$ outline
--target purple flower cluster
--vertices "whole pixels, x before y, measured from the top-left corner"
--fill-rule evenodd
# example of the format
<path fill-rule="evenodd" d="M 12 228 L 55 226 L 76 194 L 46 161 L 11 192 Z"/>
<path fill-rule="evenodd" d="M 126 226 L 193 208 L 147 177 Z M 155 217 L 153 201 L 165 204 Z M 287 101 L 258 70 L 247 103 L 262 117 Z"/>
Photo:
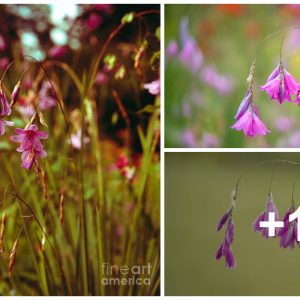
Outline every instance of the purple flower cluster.
<path fill-rule="evenodd" d="M 22 153 L 22 162 L 21 166 L 26 169 L 30 169 L 35 162 L 37 165 L 37 159 L 41 157 L 46 157 L 47 155 L 40 140 L 41 139 L 48 139 L 48 134 L 43 131 L 38 131 L 37 126 L 33 124 L 28 126 L 29 127 L 24 129 L 16 128 L 16 135 L 11 137 L 12 141 L 20 143 L 20 145 L 17 149 L 17 151 Z"/>
<path fill-rule="evenodd" d="M 27 169 L 31 169 L 34 163 L 38 165 L 38 158 L 47 156 L 40 139 L 48 139 L 48 134 L 43 131 L 38 131 L 37 125 L 32 124 L 35 118 L 33 118 L 29 124 L 24 129 L 16 128 L 16 135 L 11 137 L 12 141 L 21 143 L 17 150 L 17 151 L 22 153 L 22 162 L 21 167 Z M 0 102 L 1 106 L 0 123 L 0 135 L 4 135 L 5 133 L 6 126 L 13 126 L 15 122 L 8 121 L 4 119 L 4 118 L 12 114 L 12 107 L 17 103 L 18 97 L 20 90 L 20 82 L 18 82 L 13 91 L 11 96 L 12 100 L 11 104 L 9 104 L 5 93 L 0 82 Z"/>
<path fill-rule="evenodd" d="M 294 204 L 292 204 L 284 216 L 282 220 L 284 223 L 284 228 L 277 228 L 275 231 L 275 237 L 280 238 L 280 247 L 284 248 L 288 248 L 288 247 L 292 249 L 296 245 L 300 246 L 300 244 L 297 240 L 297 218 L 293 221 L 289 222 L 289 217 L 295 210 Z M 275 220 L 277 221 L 280 219 L 278 210 L 273 200 L 271 192 L 270 194 L 269 192 L 266 208 L 256 219 L 253 224 L 253 230 L 259 233 L 268 240 L 268 228 L 260 228 L 260 221 L 268 221 L 268 215 L 271 211 L 275 213 Z"/>
<path fill-rule="evenodd" d="M 219 247 L 216 253 L 216 260 L 220 260 L 223 256 L 225 260 L 226 267 L 232 269 L 236 267 L 235 258 L 233 252 L 231 248 L 231 244 L 233 243 L 234 235 L 234 226 L 232 218 L 232 208 L 231 208 L 223 215 L 219 222 L 217 226 L 217 231 L 219 231 L 223 228 L 226 223 L 227 225 L 224 239 L 223 241 Z"/>
<path fill-rule="evenodd" d="M 227 95 L 231 92 L 233 88 L 233 84 L 232 79 L 227 76 L 228 75 L 219 74 L 214 66 L 215 65 L 206 65 L 204 60 L 204 56 L 201 50 L 196 41 L 189 31 L 189 25 L 188 20 L 189 19 L 185 18 L 181 20 L 180 26 L 179 43 L 174 40 L 170 41 L 167 47 L 166 51 L 167 55 L 167 59 L 177 57 L 180 62 L 189 70 L 194 74 L 206 85 L 210 86 L 220 94 L 223 95 Z"/>
<path fill-rule="evenodd" d="M 255 68 L 255 61 L 251 67 L 248 82 L 249 86 L 245 98 L 243 99 L 235 116 L 236 122 L 231 128 L 240 131 L 242 130 L 246 136 L 255 137 L 258 135 L 265 135 L 270 132 L 265 125 L 260 119 L 257 107 L 253 103 L 253 92 L 252 92 L 254 68 Z M 290 102 L 295 102 L 300 106 L 300 85 L 290 73 L 284 69 L 283 65 L 280 61 L 280 63 L 269 76 L 266 83 L 260 87 L 262 90 L 267 92 L 271 100 L 276 100 L 281 104 L 286 101 Z M 294 95 L 296 97 L 295 101 L 290 98 Z"/>

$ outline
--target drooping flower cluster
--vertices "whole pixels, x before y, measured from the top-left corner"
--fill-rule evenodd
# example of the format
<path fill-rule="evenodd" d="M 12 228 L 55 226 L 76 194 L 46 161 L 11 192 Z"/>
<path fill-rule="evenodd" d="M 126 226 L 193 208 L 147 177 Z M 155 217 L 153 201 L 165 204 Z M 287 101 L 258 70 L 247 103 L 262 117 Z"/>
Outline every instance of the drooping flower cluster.
<path fill-rule="evenodd" d="M 255 60 L 250 69 L 250 73 L 247 80 L 248 84 L 248 88 L 245 99 L 243 99 L 235 116 L 236 122 L 231 128 L 241 132 L 242 129 L 246 136 L 255 137 L 258 135 L 265 135 L 270 132 L 260 119 L 257 107 L 253 103 L 253 79 L 255 67 Z M 275 100 L 281 104 L 285 102 L 294 102 L 300 105 L 300 85 L 288 71 L 284 69 L 282 62 L 280 61 L 279 65 L 275 68 L 269 76 L 266 83 L 260 87 L 260 89 L 267 92 L 271 100 Z M 293 101 L 291 96 L 296 96 L 296 99 Z"/>
<path fill-rule="evenodd" d="M 220 260 L 224 256 L 225 260 L 226 267 L 231 269 L 236 267 L 235 258 L 233 252 L 231 248 L 231 244 L 233 243 L 234 235 L 234 226 L 232 218 L 232 209 L 229 209 L 222 217 L 219 222 L 217 226 L 217 231 L 221 230 L 224 226 L 226 223 L 227 225 L 224 239 L 223 241 L 219 247 L 216 254 L 216 260 Z"/>
<path fill-rule="evenodd" d="M 38 127 L 35 124 L 27 126 L 29 127 L 24 129 L 16 128 L 16 135 L 11 137 L 12 141 L 20 143 L 20 145 L 17 149 L 17 151 L 22 153 L 22 162 L 21 166 L 26 169 L 30 169 L 34 163 L 38 164 L 37 160 L 41 157 L 46 157 L 47 155 L 40 140 L 48 138 L 48 134 L 43 131 L 38 131 Z"/>

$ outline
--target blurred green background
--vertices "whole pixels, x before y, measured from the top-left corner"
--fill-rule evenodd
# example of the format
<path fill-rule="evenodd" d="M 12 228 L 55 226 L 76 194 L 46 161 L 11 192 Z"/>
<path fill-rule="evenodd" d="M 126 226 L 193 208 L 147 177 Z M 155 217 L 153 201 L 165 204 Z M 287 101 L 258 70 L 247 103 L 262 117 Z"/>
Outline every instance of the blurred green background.
<path fill-rule="evenodd" d="M 246 92 L 246 79 L 259 42 L 266 36 L 278 30 L 286 29 L 290 26 L 299 25 L 300 5 L 252 5 L 230 4 L 196 5 L 166 5 L 165 14 L 165 42 L 166 46 L 165 89 L 165 141 L 166 147 L 300 147 L 300 108 L 295 103 L 285 103 L 281 105 L 275 101 L 271 102 L 267 94 L 259 89 L 259 85 L 263 85 L 269 75 L 279 62 L 279 53 L 280 45 L 283 34 L 279 34 L 265 43 L 258 56 L 255 78 L 254 99 L 258 107 L 261 119 L 272 132 L 265 137 L 247 138 L 241 133 L 230 128 L 234 122 L 234 116 Z M 184 45 L 180 40 L 180 24 L 184 18 L 188 20 L 190 34 L 196 42 L 198 49 L 204 57 L 200 70 L 193 72 L 180 58 Z M 300 77 L 300 29 L 290 31 L 285 41 L 283 51 L 283 61 L 287 70 L 299 81 Z M 206 68 L 213 68 L 211 76 L 218 76 L 214 84 L 210 78 L 206 83 L 201 77 Z M 219 90 L 216 86 L 221 84 L 226 91 Z M 175 54 L 175 45 L 177 49 Z"/>
<path fill-rule="evenodd" d="M 300 162 L 300 155 L 296 153 L 166 153 L 165 160 L 165 287 L 166 295 L 246 295 L 300 295 L 300 248 L 292 250 L 279 248 L 279 239 L 266 240 L 257 233 L 252 231 L 252 224 L 255 219 L 265 208 L 271 175 L 274 164 L 270 163 L 254 169 L 245 175 L 241 181 L 236 210 L 234 214 L 235 237 L 232 249 L 236 258 L 237 268 L 233 270 L 226 269 L 224 260 L 215 261 L 215 254 L 217 249 L 224 237 L 224 231 L 216 232 L 216 225 L 220 218 L 230 205 L 230 195 L 238 176 L 245 172 L 246 168 L 257 162 L 272 159 L 286 159 Z M 300 168 L 286 164 L 279 164 L 275 173 L 273 187 L 273 196 L 281 218 L 290 205 L 293 182 L 300 173 Z M 300 182 L 298 181 L 295 197 L 296 205 L 300 205 Z"/>

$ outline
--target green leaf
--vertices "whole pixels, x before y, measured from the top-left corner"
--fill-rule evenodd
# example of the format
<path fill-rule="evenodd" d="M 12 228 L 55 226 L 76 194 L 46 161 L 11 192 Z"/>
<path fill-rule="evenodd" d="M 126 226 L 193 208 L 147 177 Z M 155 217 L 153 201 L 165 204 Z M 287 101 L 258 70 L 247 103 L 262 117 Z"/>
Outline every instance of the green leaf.
<path fill-rule="evenodd" d="M 134 12 L 130 12 L 130 13 L 125 14 L 122 19 L 121 22 L 122 24 L 131 23 L 133 21 L 134 17 Z"/>
<path fill-rule="evenodd" d="M 159 108 L 160 110 L 160 106 L 158 105 L 146 105 L 145 107 L 140 110 L 135 114 L 139 115 L 137 114 L 148 113 L 152 113 L 158 110 Z"/>

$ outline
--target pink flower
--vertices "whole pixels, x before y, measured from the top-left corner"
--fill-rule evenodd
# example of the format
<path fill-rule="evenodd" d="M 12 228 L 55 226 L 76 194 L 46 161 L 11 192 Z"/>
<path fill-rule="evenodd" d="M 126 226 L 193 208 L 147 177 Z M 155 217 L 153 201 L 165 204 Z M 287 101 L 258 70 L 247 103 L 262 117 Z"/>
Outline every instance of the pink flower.
<path fill-rule="evenodd" d="M 96 74 L 95 83 L 99 85 L 106 84 L 108 82 L 109 78 L 107 74 L 104 72 L 100 71 Z"/>
<path fill-rule="evenodd" d="M 73 147 L 73 148 L 78 150 L 81 149 L 82 145 L 81 144 L 81 129 L 78 129 L 77 132 L 72 134 L 71 137 L 71 143 Z M 83 142 L 84 144 L 88 144 L 90 140 L 89 137 L 85 136 L 84 135 Z"/>
<path fill-rule="evenodd" d="M 276 100 L 281 104 L 286 100 L 290 102 L 292 101 L 291 99 L 291 95 L 296 94 L 298 89 L 298 84 L 292 75 L 285 70 L 282 65 L 278 65 L 270 75 L 265 85 L 261 86 L 261 90 L 265 90 L 269 95 L 271 99 L 272 100 Z"/>
<path fill-rule="evenodd" d="M 10 62 L 8 58 L 7 57 L 4 57 L 0 58 L 0 69 L 5 70 L 8 66 Z"/>
<path fill-rule="evenodd" d="M 4 135 L 5 133 L 5 126 L 13 126 L 14 124 L 14 122 L 4 120 L 1 116 L 0 118 L 0 135 Z"/>
<path fill-rule="evenodd" d="M 178 51 L 178 46 L 176 41 L 172 40 L 173 41 L 170 41 L 167 47 L 166 53 L 167 53 L 169 57 L 173 57 L 176 56 L 176 55 Z"/>
<path fill-rule="evenodd" d="M 21 167 L 27 169 L 31 169 L 33 163 L 38 164 L 37 159 L 41 157 L 46 157 L 47 155 L 40 140 L 41 139 L 48 139 L 48 134 L 43 131 L 38 131 L 37 126 L 33 124 L 29 126 L 25 129 L 16 128 L 16 135 L 11 137 L 12 141 L 20 143 L 20 145 L 17 149 L 17 151 L 22 153 L 22 162 Z"/>
<path fill-rule="evenodd" d="M 180 28 L 180 42 L 182 46 L 182 49 L 179 55 L 179 57 L 180 61 L 184 64 L 194 73 L 198 72 L 202 65 L 204 60 L 203 55 L 196 42 L 189 32 L 188 23 L 188 19 L 184 19 L 181 21 Z"/>
<path fill-rule="evenodd" d="M 263 122 L 259 119 L 258 115 L 254 111 L 253 107 L 250 107 L 236 122 L 231 128 L 236 130 L 239 131 L 243 130 L 244 134 L 251 137 L 256 137 L 256 135 L 265 135 L 270 132 L 266 127 Z"/>
<path fill-rule="evenodd" d="M 68 51 L 68 47 L 66 46 L 54 46 L 48 51 L 48 55 L 53 58 L 56 59 L 60 59 L 64 56 L 65 56 Z"/>
<path fill-rule="evenodd" d="M 297 240 L 297 227 L 298 227 L 297 223 L 297 219 L 291 222 L 289 222 L 289 216 L 294 212 L 294 208 L 292 205 L 288 210 L 283 219 L 284 225 L 284 227 L 280 229 L 278 234 L 280 238 L 280 247 L 285 248 L 290 247 L 291 249 L 294 248 L 294 244 L 300 246 L 300 244 Z"/>
<path fill-rule="evenodd" d="M 51 88 L 51 84 L 48 82 L 44 82 L 38 95 L 39 97 L 39 108 L 42 110 L 47 110 L 55 106 L 56 106 L 56 99 L 50 95 Z"/>
<path fill-rule="evenodd" d="M 7 46 L 3 36 L 1 34 L 0 37 L 0 50 L 1 52 L 5 50 Z"/>
<path fill-rule="evenodd" d="M 155 95 L 159 95 L 160 93 L 160 80 L 158 79 L 156 80 L 146 84 L 144 84 L 144 88 L 147 89 L 150 94 Z"/>
<path fill-rule="evenodd" d="M 91 30 L 93 30 L 99 27 L 102 22 L 102 17 L 95 13 L 91 13 L 86 21 L 86 26 Z"/>
<path fill-rule="evenodd" d="M 1 115 L 2 116 L 7 116 L 11 114 L 11 109 L 5 94 L 3 90 L 2 89 L 1 87 L 0 89 L 0 100 L 2 108 Z"/>
<path fill-rule="evenodd" d="M 260 233 L 266 238 L 268 238 L 268 228 L 261 228 L 260 226 L 260 222 L 262 221 L 266 221 L 268 220 L 269 212 L 274 212 L 275 214 L 275 219 L 276 221 L 279 220 L 279 215 L 278 210 L 273 200 L 271 192 L 268 195 L 268 200 L 266 205 L 266 209 L 257 217 L 252 226 L 253 230 Z M 277 227 L 276 232 L 276 236 L 277 236 L 279 231 Z"/>

